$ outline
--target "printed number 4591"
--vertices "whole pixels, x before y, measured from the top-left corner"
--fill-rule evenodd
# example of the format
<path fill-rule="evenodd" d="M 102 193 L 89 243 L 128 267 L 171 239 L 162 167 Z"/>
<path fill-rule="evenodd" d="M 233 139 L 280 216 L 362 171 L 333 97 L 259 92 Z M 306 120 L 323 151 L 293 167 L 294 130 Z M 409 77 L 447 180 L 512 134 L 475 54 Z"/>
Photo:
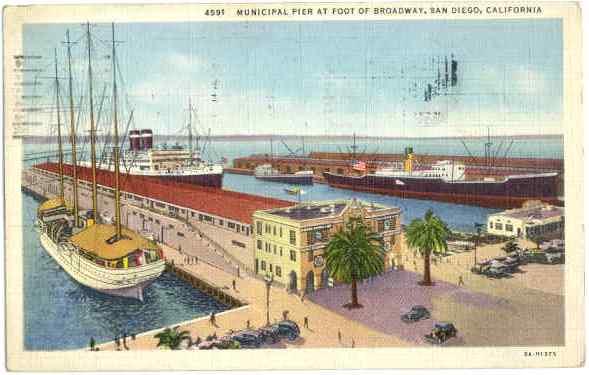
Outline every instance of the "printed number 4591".
<path fill-rule="evenodd" d="M 219 16 L 224 15 L 224 9 L 208 9 L 205 11 L 205 15 L 208 16 Z"/>

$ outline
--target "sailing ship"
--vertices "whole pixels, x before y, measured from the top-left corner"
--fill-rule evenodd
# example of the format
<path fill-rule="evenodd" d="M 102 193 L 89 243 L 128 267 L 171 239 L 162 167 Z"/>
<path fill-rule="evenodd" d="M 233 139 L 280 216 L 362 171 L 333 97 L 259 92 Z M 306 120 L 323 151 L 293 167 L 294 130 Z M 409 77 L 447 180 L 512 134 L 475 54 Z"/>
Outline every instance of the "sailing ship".
<path fill-rule="evenodd" d="M 143 300 L 143 290 L 165 271 L 165 262 L 162 250 L 155 241 L 121 225 L 119 150 L 115 48 L 115 30 L 113 22 L 112 26 L 113 116 L 114 137 L 113 153 L 115 185 L 115 217 L 112 223 L 100 223 L 97 204 L 95 130 L 93 104 L 90 25 L 87 24 L 90 121 L 90 131 L 92 178 L 92 210 L 82 212 L 79 207 L 75 124 L 72 88 L 71 47 L 68 30 L 66 34 L 67 42 L 69 82 L 70 136 L 72 151 L 72 183 L 73 189 L 72 204 L 65 199 L 64 180 L 64 166 L 61 136 L 61 123 L 59 103 L 59 84 L 57 72 L 57 51 L 55 55 L 55 76 L 57 111 L 57 127 L 60 189 L 58 197 L 47 200 L 38 207 L 36 224 L 42 246 L 64 271 L 80 284 L 106 294 Z"/>

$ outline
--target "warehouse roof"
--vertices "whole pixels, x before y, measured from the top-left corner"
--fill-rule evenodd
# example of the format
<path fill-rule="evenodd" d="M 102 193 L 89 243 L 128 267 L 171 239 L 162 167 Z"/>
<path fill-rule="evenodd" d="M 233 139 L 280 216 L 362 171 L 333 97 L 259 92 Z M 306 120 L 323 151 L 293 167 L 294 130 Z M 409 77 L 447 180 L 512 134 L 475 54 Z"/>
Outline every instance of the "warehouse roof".
<path fill-rule="evenodd" d="M 208 187 L 197 186 L 183 183 L 158 181 L 153 178 L 121 174 L 121 191 L 139 195 L 175 205 L 248 224 L 252 224 L 252 216 L 255 211 L 289 206 L 293 205 L 293 202 L 243 193 Z M 114 188 L 114 173 L 109 171 L 97 170 L 97 184 Z M 91 183 L 91 168 L 77 167 L 78 178 Z M 34 167 L 58 174 L 58 165 L 54 163 L 44 163 Z M 67 177 L 72 175 L 72 167 L 64 164 L 64 173 Z"/>

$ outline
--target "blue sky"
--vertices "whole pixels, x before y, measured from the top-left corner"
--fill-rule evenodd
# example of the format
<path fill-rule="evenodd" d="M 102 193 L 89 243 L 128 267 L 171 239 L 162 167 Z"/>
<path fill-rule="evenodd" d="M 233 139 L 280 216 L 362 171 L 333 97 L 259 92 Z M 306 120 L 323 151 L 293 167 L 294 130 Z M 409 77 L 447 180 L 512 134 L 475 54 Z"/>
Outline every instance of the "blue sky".
<path fill-rule="evenodd" d="M 151 127 L 158 133 L 175 134 L 186 122 L 189 96 L 197 110 L 195 126 L 202 131 L 210 127 L 212 134 L 349 134 L 397 136 L 457 136 L 484 135 L 488 126 L 494 135 L 560 133 L 562 117 L 562 33 L 560 20 L 453 21 L 223 22 L 144 24 L 116 24 L 118 60 L 123 79 L 122 119 L 127 119 L 132 107 L 134 124 L 138 128 Z M 60 64 L 65 62 L 65 30 L 69 27 L 72 39 L 80 42 L 73 47 L 75 90 L 78 94 L 85 91 L 85 27 L 77 25 L 26 25 L 24 32 L 24 51 L 44 56 L 41 65 L 52 72 L 53 49 L 58 47 Z M 423 86 L 435 78 L 437 69 L 430 61 L 452 54 L 459 63 L 459 82 L 457 87 L 427 103 L 423 101 Z M 92 25 L 96 103 L 100 102 L 101 92 L 111 73 L 109 56 L 110 25 Z M 419 112 L 441 112 L 440 118 L 435 121 L 420 118 Z M 50 81 L 38 90 L 50 100 Z M 102 123 L 109 122 L 109 115 L 102 115 Z M 110 109 L 107 98 L 103 107 Z M 61 91 L 66 92 L 65 79 Z M 218 94 L 214 103 L 212 93 Z M 66 76 L 62 66 L 60 75 Z"/>

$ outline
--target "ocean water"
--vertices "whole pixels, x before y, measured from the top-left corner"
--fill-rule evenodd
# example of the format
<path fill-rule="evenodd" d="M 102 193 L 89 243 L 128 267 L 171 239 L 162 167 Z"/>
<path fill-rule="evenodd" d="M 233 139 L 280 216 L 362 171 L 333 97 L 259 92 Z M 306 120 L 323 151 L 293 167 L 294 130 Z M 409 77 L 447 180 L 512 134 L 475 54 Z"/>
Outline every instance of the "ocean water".
<path fill-rule="evenodd" d="M 139 333 L 203 316 L 225 310 L 229 307 L 220 303 L 169 273 L 165 273 L 145 290 L 144 302 L 104 295 L 82 286 L 69 277 L 44 250 L 33 227 L 38 201 L 23 193 L 23 225 L 24 247 L 23 251 L 24 277 L 24 342 L 25 350 L 43 351 L 77 349 L 87 347 L 92 336 L 99 343 L 113 340 L 116 335 Z"/>

